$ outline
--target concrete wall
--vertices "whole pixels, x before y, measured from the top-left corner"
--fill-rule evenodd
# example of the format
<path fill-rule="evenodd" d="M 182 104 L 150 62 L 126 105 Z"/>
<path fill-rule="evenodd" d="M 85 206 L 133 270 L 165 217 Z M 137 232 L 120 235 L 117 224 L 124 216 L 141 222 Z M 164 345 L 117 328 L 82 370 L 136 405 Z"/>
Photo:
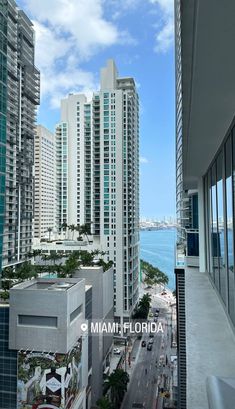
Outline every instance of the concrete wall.
<path fill-rule="evenodd" d="M 49 351 L 54 352 L 67 353 L 81 335 L 80 327 L 78 324 L 78 319 L 84 317 L 85 309 L 85 280 L 74 281 L 75 285 L 66 290 L 60 290 L 38 289 L 34 287 L 38 281 L 50 284 L 50 280 L 34 280 L 25 283 L 20 284 L 10 290 L 10 316 L 9 339 L 9 349 L 21 349 L 39 351 Z M 34 325 L 19 325 L 19 315 L 46 317 L 57 317 L 57 327 L 50 327 Z M 70 324 L 70 314 L 82 304 L 82 314 Z M 55 281 L 70 281 L 61 279 Z"/>
<path fill-rule="evenodd" d="M 101 320 L 106 319 L 113 320 L 113 268 L 111 268 L 105 272 L 103 272 L 103 267 L 81 267 L 74 275 L 79 278 L 85 278 L 86 284 L 92 285 L 92 318 Z M 103 384 L 103 363 L 108 353 L 112 346 L 113 337 L 105 334 L 92 334 L 92 383 L 91 381 L 92 388 L 92 404 L 95 405 L 97 400 L 102 396 Z"/>

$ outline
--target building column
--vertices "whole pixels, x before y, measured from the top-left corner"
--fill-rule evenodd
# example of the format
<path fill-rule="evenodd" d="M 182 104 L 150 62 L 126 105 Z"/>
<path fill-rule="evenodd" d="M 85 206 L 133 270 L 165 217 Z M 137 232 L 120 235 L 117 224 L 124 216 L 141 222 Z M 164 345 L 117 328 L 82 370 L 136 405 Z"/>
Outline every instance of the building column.
<path fill-rule="evenodd" d="M 200 178 L 198 182 L 198 203 L 199 233 L 199 269 L 202 273 L 206 271 L 206 247 L 205 226 L 205 200 L 204 193 L 203 178 Z"/>

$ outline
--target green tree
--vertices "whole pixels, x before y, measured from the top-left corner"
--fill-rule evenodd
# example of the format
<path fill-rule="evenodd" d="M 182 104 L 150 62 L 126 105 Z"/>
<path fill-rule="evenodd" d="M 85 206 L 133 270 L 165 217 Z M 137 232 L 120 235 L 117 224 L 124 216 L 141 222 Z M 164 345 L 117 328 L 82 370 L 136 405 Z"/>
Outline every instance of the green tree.
<path fill-rule="evenodd" d="M 37 249 L 33 250 L 34 251 L 28 253 L 27 255 L 28 257 L 33 259 L 34 263 L 35 262 L 35 258 L 40 255 L 41 255 L 42 251 L 38 249 Z"/>
<path fill-rule="evenodd" d="M 133 312 L 132 317 L 134 319 L 147 319 L 148 314 L 151 303 L 151 297 L 149 293 L 145 294 L 144 294 L 142 298 L 139 301 Z"/>
<path fill-rule="evenodd" d="M 61 271 L 59 272 L 59 276 L 62 277 L 72 277 L 75 270 L 79 267 L 80 263 L 80 262 L 76 256 L 72 253 L 65 262 L 66 263 L 62 266 L 61 267 Z"/>
<path fill-rule="evenodd" d="M 149 310 L 151 303 L 151 297 L 149 293 L 147 293 L 143 295 L 139 302 L 139 306 L 143 306 L 142 307 L 147 309 Z"/>
<path fill-rule="evenodd" d="M 27 280 L 32 278 L 36 278 L 37 276 L 37 272 L 34 265 L 33 265 L 29 262 L 27 261 L 23 263 L 18 267 L 17 266 L 16 272 L 19 279 L 23 281 L 23 280 Z"/>
<path fill-rule="evenodd" d="M 113 405 L 112 404 L 107 397 L 103 397 L 97 401 L 97 405 L 99 409 L 113 409 Z"/>
<path fill-rule="evenodd" d="M 158 268 L 143 260 L 140 260 L 141 264 L 141 268 L 145 275 L 145 277 L 144 281 L 147 285 L 151 287 L 158 284 L 159 285 L 167 285 L 169 280 L 167 275 L 159 269 Z"/>
<path fill-rule="evenodd" d="M 16 278 L 16 274 L 13 268 L 14 267 L 7 267 L 3 269 L 2 272 L 2 280 L 3 278 L 12 279 Z"/>
<path fill-rule="evenodd" d="M 86 266 L 93 266 L 94 264 L 93 258 L 93 254 L 88 252 L 87 250 L 81 250 L 80 253 L 80 257 L 81 265 Z"/>
<path fill-rule="evenodd" d="M 113 402 L 114 408 L 115 409 L 119 409 L 125 393 L 127 389 L 127 387 L 129 380 L 129 376 L 127 372 L 126 372 L 122 369 L 116 369 L 115 371 L 110 374 L 106 381 L 107 387 L 110 392 L 111 401 Z"/>
<path fill-rule="evenodd" d="M 0 298 L 2 298 L 2 300 L 7 301 L 9 298 L 9 291 L 6 290 L 0 294 Z"/>

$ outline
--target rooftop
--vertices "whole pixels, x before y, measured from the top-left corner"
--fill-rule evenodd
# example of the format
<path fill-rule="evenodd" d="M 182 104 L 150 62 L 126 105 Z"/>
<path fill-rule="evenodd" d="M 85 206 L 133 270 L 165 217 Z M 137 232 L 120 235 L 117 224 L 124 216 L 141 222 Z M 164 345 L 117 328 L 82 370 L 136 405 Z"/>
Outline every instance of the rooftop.
<path fill-rule="evenodd" d="M 67 279 L 62 278 L 50 279 L 52 278 L 46 279 L 42 278 L 40 279 L 36 279 L 28 281 L 25 281 L 14 286 L 11 290 L 36 290 L 65 291 L 69 290 L 69 289 L 74 286 L 79 282 L 83 280 L 79 279 L 76 279 L 78 278 L 72 279 L 73 278 Z"/>

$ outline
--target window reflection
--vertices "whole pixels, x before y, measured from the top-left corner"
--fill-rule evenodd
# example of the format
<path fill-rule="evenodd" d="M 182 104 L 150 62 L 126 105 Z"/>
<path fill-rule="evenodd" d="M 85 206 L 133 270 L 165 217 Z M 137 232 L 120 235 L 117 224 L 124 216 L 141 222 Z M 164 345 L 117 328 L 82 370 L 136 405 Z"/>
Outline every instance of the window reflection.
<path fill-rule="evenodd" d="M 209 250 L 207 258 L 207 263 L 212 279 L 226 306 L 231 319 L 235 326 L 235 267 L 234 262 L 235 258 L 234 235 L 234 211 L 235 189 L 235 127 L 227 139 L 223 147 L 204 179 L 207 193 L 206 196 L 207 205 L 206 212 L 206 222 L 207 242 Z"/>
<path fill-rule="evenodd" d="M 223 163 L 222 161 L 223 157 L 222 152 L 218 155 L 217 164 L 217 194 L 218 228 L 218 236 L 220 253 L 219 256 L 220 282 L 220 292 L 223 300 L 226 304 L 226 285 L 227 275 L 226 271 L 225 250 L 224 227 L 224 217 L 223 194 L 223 182 L 222 178 L 223 168 Z"/>
<path fill-rule="evenodd" d="M 214 277 L 214 281 L 216 286 L 218 290 L 220 289 L 219 268 L 218 262 L 220 254 L 218 235 L 217 214 L 217 203 L 216 182 L 216 169 L 215 164 L 212 169 L 212 178 L 211 197 L 212 219 L 212 235 L 211 239 L 212 251 L 212 261 Z"/>

